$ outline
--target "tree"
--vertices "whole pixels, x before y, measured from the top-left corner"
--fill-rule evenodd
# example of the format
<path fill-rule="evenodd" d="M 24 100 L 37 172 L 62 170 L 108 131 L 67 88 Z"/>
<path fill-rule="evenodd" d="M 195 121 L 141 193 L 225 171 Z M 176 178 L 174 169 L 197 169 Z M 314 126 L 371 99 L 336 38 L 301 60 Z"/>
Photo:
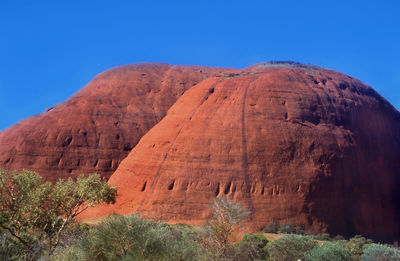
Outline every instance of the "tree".
<path fill-rule="evenodd" d="M 336 242 L 326 242 L 322 244 L 315 247 L 306 253 L 304 257 L 306 261 L 352 261 L 353 259 L 352 255 L 349 249 L 348 249 L 342 245 Z"/>
<path fill-rule="evenodd" d="M 236 203 L 225 197 L 220 197 L 215 199 L 212 205 L 213 214 L 209 222 L 208 227 L 210 234 L 211 243 L 217 251 L 217 256 L 222 255 L 226 252 L 227 248 L 229 245 L 229 240 L 233 235 L 232 233 L 235 226 L 242 222 L 250 215 L 250 211 L 245 210 L 239 203 Z"/>
<path fill-rule="evenodd" d="M 400 250 L 398 249 L 393 248 L 386 245 L 378 244 L 370 244 L 366 247 L 361 256 L 361 260 L 364 261 L 396 261 L 400 260 Z"/>
<path fill-rule="evenodd" d="M 60 243 L 60 237 L 67 226 L 73 221 L 76 216 L 89 207 L 96 205 L 102 202 L 110 203 L 114 203 L 116 195 L 116 188 L 111 187 L 96 174 L 92 174 L 87 177 L 80 176 L 76 180 L 70 179 L 57 181 L 54 185 L 49 182 L 44 182 L 41 176 L 31 171 L 24 170 L 20 172 L 8 172 L 0 169 L 0 227 L 8 234 L 15 244 L 21 245 L 28 259 L 32 259 L 42 254 L 43 250 L 46 250 L 49 256 L 53 253 L 55 249 Z"/>
<path fill-rule="evenodd" d="M 281 237 L 274 241 L 267 243 L 267 251 L 269 255 L 269 260 L 274 261 L 301 260 L 303 260 L 305 253 L 314 248 L 318 244 L 315 240 L 309 237 L 292 234 L 288 234 Z"/>

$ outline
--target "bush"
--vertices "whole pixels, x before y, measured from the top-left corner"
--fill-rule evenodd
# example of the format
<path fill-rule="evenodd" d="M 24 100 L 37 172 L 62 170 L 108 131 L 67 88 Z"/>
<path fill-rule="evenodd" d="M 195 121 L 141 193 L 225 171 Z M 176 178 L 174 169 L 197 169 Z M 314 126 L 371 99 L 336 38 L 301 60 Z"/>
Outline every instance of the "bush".
<path fill-rule="evenodd" d="M 90 230 L 95 228 L 85 223 L 73 223 L 66 228 L 61 238 L 62 245 L 56 248 L 53 255 L 52 254 L 51 260 L 59 261 L 79 260 L 83 260 L 83 255 L 77 247 L 78 242 L 89 233 Z"/>
<path fill-rule="evenodd" d="M 348 240 L 348 241 L 346 244 L 346 246 L 351 252 L 354 257 L 354 260 L 361 260 L 361 256 L 365 248 L 369 246 L 368 245 L 372 243 L 372 240 L 371 240 L 359 235 L 356 235 L 356 236 Z"/>
<path fill-rule="evenodd" d="M 53 261 L 72 261 L 85 260 L 84 258 L 84 254 L 80 249 L 75 246 L 70 246 L 72 247 L 61 248 L 57 249 L 51 259 Z"/>
<path fill-rule="evenodd" d="M 332 240 L 332 239 L 328 233 L 322 233 L 324 234 L 313 235 L 313 238 L 316 240 L 324 241 L 328 241 Z"/>
<path fill-rule="evenodd" d="M 352 261 L 352 256 L 350 250 L 346 248 L 338 243 L 328 242 L 324 243 L 315 247 L 311 250 L 306 253 L 304 257 L 306 261 Z"/>
<path fill-rule="evenodd" d="M 361 260 L 364 261 L 399 261 L 400 259 L 400 250 L 394 248 L 388 247 L 390 246 L 379 244 L 371 244 L 367 247 L 366 247 L 361 256 Z"/>
<path fill-rule="evenodd" d="M 265 260 L 267 257 L 266 246 L 268 242 L 268 241 L 264 235 L 259 233 L 255 234 L 251 233 L 246 233 L 248 234 L 245 234 L 240 243 L 236 244 L 236 255 L 234 259 L 235 260 L 239 261 L 240 260 L 260 260 L 258 259 Z"/>
<path fill-rule="evenodd" d="M 90 231 L 78 244 L 84 260 L 201 260 L 203 252 L 197 243 L 197 238 L 195 233 L 191 230 L 182 228 L 177 229 L 170 225 L 142 219 L 137 216 L 124 217 L 119 215 L 115 215 L 108 218 Z"/>
<path fill-rule="evenodd" d="M 294 226 L 293 225 L 288 223 L 284 223 L 279 226 L 278 233 L 282 233 L 289 234 L 295 233 L 295 231 L 296 231 Z"/>
<path fill-rule="evenodd" d="M 333 239 L 337 241 L 343 241 L 346 239 L 341 235 L 336 235 Z"/>
<path fill-rule="evenodd" d="M 263 229 L 263 231 L 266 233 L 277 233 L 279 229 L 280 225 L 278 221 L 275 221 L 271 223 L 267 225 L 268 226 Z"/>
<path fill-rule="evenodd" d="M 267 250 L 269 257 L 271 261 L 282 261 L 303 259 L 305 253 L 314 248 L 317 244 L 317 242 L 311 238 L 307 236 L 303 236 L 291 234 L 289 235 L 285 235 L 278 239 L 267 244 Z"/>
<path fill-rule="evenodd" d="M 304 226 L 300 225 L 299 226 L 295 226 L 289 223 L 285 223 L 281 224 L 277 221 L 271 223 L 266 227 L 262 230 L 266 233 L 276 233 L 293 234 L 297 234 L 299 235 L 304 234 Z"/>
<path fill-rule="evenodd" d="M 296 226 L 295 229 L 294 233 L 299 235 L 303 235 L 304 233 L 304 226 L 302 225 L 298 225 L 300 226 Z"/>

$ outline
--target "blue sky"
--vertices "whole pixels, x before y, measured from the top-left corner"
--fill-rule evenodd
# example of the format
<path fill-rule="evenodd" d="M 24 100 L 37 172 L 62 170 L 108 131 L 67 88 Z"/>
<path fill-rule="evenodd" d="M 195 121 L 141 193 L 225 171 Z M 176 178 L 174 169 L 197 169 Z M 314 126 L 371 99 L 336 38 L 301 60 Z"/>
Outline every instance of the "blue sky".
<path fill-rule="evenodd" d="M 111 67 L 124 64 L 142 62 L 164 62 L 172 64 L 190 64 L 242 68 L 258 62 L 273 60 L 292 60 L 334 69 L 353 76 L 372 86 L 396 107 L 400 109 L 400 0 L 360 1 L 356 0 L 316 1 L 265 0 L 261 1 L 217 1 L 130 1 L 116 0 L 112 1 L 90 0 L 48 1 L 0 0 L 0 119 L 0 131 L 30 115 L 41 113 L 47 108 L 66 99 L 83 86 L 97 74 Z"/>

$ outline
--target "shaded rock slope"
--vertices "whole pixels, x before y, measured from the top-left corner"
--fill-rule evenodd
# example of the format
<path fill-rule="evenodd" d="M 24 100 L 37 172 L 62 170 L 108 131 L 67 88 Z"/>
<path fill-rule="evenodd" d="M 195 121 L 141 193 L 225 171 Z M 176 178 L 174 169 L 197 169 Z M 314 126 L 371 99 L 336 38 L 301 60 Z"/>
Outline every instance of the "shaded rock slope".
<path fill-rule="evenodd" d="M 371 88 L 358 80 L 334 71 L 293 63 L 266 63 L 252 66 L 237 73 L 230 73 L 208 78 L 185 92 L 169 110 L 166 116 L 148 132 L 122 162 L 109 180 L 110 184 L 118 186 L 119 195 L 115 205 L 98 207 L 87 211 L 80 218 L 95 218 L 114 213 L 120 213 L 126 215 L 138 212 L 145 216 L 172 222 L 203 224 L 210 215 L 210 205 L 216 197 L 226 196 L 242 203 L 252 214 L 247 225 L 250 230 L 257 230 L 276 220 L 305 226 L 310 231 L 346 235 L 362 234 L 380 240 L 388 241 L 400 238 L 400 113 Z"/>
<path fill-rule="evenodd" d="M 145 133 L 163 118 L 171 105 L 189 88 L 206 78 L 224 72 L 232 72 L 236 70 L 194 66 L 173 66 L 165 64 L 148 63 L 122 66 L 111 69 L 98 75 L 82 89 L 66 101 L 47 110 L 42 114 L 28 118 L 5 130 L 0 133 L 0 166 L 7 169 L 17 170 L 25 168 L 38 172 L 49 180 L 53 181 L 59 178 L 73 177 L 79 174 L 97 172 L 107 179 Z"/>

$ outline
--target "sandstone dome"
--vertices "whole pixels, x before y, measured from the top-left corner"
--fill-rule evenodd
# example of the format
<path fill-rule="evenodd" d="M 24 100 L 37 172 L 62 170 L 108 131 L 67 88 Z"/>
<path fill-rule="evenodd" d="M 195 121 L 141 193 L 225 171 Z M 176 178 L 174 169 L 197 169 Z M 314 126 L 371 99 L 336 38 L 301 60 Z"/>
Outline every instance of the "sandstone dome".
<path fill-rule="evenodd" d="M 130 151 L 147 131 L 163 118 L 171 105 L 189 88 L 206 78 L 222 72 L 232 72 L 236 70 L 195 66 L 174 66 L 165 64 L 147 63 L 115 67 L 98 75 L 82 89 L 66 101 L 48 109 L 44 113 L 24 120 L 0 133 L 0 167 L 11 170 L 28 169 L 36 171 L 49 180 L 54 181 L 60 178 L 75 177 L 82 173 L 86 174 L 97 172 L 107 179 L 115 171 L 121 160 L 127 156 Z"/>
<path fill-rule="evenodd" d="M 274 221 L 303 225 L 307 230 L 345 235 L 361 234 L 379 240 L 390 241 L 399 240 L 400 234 L 400 113 L 369 86 L 349 76 L 327 69 L 294 63 L 273 62 L 257 64 L 241 70 L 193 66 L 173 66 L 165 64 L 141 64 L 121 66 L 102 73 L 69 99 L 39 115 L 24 120 L 0 133 L 0 166 L 9 169 L 29 169 L 37 171 L 49 180 L 97 172 L 118 188 L 117 202 L 113 205 L 103 205 L 86 211 L 80 216 L 80 220 L 97 218 L 116 213 L 127 215 L 138 212 L 145 216 L 171 222 L 182 222 L 190 224 L 204 224 L 210 216 L 210 205 L 216 197 L 225 196 L 239 202 L 252 213 L 246 225 L 248 230 L 257 231 Z"/>
<path fill-rule="evenodd" d="M 192 224 L 204 224 L 210 215 L 210 205 L 216 197 L 225 196 L 242 203 L 252 214 L 247 224 L 250 230 L 256 231 L 273 221 L 278 221 L 301 225 L 312 231 L 346 235 L 362 234 L 380 240 L 398 240 L 400 233 L 400 113 L 370 87 L 351 77 L 334 71 L 295 63 L 264 63 L 252 66 L 236 73 L 228 73 L 208 78 L 186 91 L 169 110 L 166 116 L 141 138 L 139 142 L 122 162 L 108 181 L 119 188 L 116 205 L 102 206 L 86 211 L 81 218 L 94 218 L 116 213 L 127 215 L 138 212 L 145 216 L 158 218 L 170 222 L 180 222 Z"/>

